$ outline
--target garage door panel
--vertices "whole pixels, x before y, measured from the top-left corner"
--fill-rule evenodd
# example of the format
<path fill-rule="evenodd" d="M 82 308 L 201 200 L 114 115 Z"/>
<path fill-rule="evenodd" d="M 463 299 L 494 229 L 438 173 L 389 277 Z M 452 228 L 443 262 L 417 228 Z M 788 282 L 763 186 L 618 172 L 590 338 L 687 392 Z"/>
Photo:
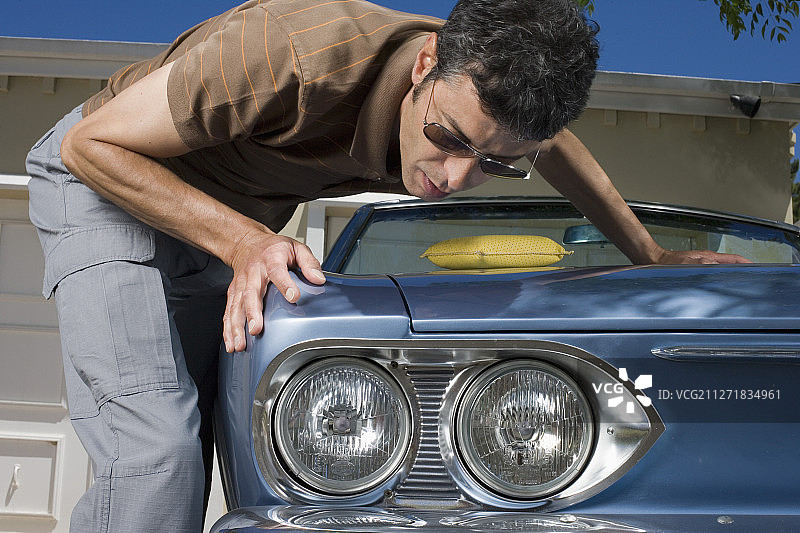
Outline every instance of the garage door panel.
<path fill-rule="evenodd" d="M 60 488 L 60 437 L 49 437 L 0 435 L 0 517 L 36 517 L 56 519 L 58 511 L 58 499 Z"/>
<path fill-rule="evenodd" d="M 41 294 L 44 268 L 43 263 L 43 256 L 35 229 L 31 224 L 9 223 L 1 223 L 0 228 L 0 293 L 5 294 L 40 296 Z"/>
<path fill-rule="evenodd" d="M 65 406 L 62 363 L 60 356 L 60 339 L 57 332 L 32 331 L 20 329 L 0 328 L 0 344 L 3 348 L 3 370 L 0 374 L 0 404 L 37 404 L 45 406 Z"/>

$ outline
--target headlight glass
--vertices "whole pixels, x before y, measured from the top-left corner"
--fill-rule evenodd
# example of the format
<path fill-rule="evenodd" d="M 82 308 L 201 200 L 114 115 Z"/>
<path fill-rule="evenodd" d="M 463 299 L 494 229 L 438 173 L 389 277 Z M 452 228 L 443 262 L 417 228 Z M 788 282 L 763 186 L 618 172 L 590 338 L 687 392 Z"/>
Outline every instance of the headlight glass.
<path fill-rule="evenodd" d="M 459 405 L 456 420 L 457 447 L 465 465 L 475 478 L 495 493 L 505 497 L 517 499 L 533 499 L 556 493 L 570 483 L 580 472 L 589 457 L 594 437 L 592 414 L 584 395 L 574 381 L 564 372 L 551 365 L 535 361 L 509 361 L 491 367 L 478 376 L 469 386 Z"/>
<path fill-rule="evenodd" d="M 366 491 L 385 481 L 397 470 L 409 448 L 411 423 L 409 405 L 402 390 L 394 378 L 381 368 L 361 360 L 349 358 L 329 358 L 304 367 L 290 379 L 276 401 L 275 422 L 275 439 L 278 451 L 285 465 L 313 490 L 334 494 L 352 494 Z"/>

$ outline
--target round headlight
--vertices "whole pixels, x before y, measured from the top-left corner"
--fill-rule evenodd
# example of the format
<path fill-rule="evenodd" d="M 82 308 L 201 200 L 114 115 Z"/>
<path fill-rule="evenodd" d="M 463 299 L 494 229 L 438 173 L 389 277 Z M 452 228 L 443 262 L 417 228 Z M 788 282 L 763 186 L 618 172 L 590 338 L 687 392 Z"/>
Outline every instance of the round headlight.
<path fill-rule="evenodd" d="M 591 410 L 581 390 L 569 376 L 555 367 L 541 362 L 516 360 L 495 365 L 481 374 L 471 383 L 459 405 L 456 417 L 456 438 L 462 461 L 475 478 L 492 491 L 504 497 L 516 499 L 532 499 L 554 494 L 567 485 L 577 476 L 588 459 L 594 432 Z"/>
<path fill-rule="evenodd" d="M 365 361 L 347 358 L 327 358 L 303 368 L 290 379 L 276 401 L 275 420 L 275 440 L 279 454 L 287 468 L 313 490 L 334 494 L 352 494 L 366 491 L 385 481 L 398 469 L 409 447 L 411 432 L 410 410 L 402 389 L 386 371 Z"/>

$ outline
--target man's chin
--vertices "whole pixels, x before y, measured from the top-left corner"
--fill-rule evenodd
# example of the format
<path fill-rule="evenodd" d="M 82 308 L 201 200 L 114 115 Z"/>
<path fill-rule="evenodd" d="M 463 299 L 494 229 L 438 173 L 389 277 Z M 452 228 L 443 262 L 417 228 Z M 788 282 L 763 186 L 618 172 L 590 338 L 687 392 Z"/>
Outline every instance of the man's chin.
<path fill-rule="evenodd" d="M 450 195 L 445 193 L 445 194 L 439 196 L 433 197 L 423 198 L 423 200 L 433 202 L 437 201 L 442 200 L 448 197 Z"/>
<path fill-rule="evenodd" d="M 444 199 L 450 195 L 448 193 L 444 193 L 440 191 L 439 193 L 433 194 L 427 193 L 415 194 L 413 195 L 417 197 L 424 201 L 432 202 Z"/>

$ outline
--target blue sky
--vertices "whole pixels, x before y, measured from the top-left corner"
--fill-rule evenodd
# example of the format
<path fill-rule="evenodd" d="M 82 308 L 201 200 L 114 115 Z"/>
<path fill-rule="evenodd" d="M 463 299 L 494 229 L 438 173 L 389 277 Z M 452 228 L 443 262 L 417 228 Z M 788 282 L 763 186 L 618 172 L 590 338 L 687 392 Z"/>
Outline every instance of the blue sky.
<path fill-rule="evenodd" d="M 607 70 L 791 83 L 800 83 L 800 34 L 792 34 L 788 41 L 780 44 L 744 35 L 735 42 L 718 19 L 718 9 L 711 0 L 597 0 L 593 17 L 600 24 L 601 68 Z M 0 35 L 9 36 L 115 40 L 149 42 L 167 42 L 183 30 L 238 3 L 234 0 L 195 0 L 191 2 L 160 0 L 138 0 L 134 2 L 115 2 L 107 0 L 3 0 L 0 12 Z M 398 9 L 445 17 L 456 0 L 377 0 L 381 4 Z M 800 20 L 796 25 L 800 31 Z"/>
<path fill-rule="evenodd" d="M 718 9 L 712 0 L 595 0 L 596 10 L 592 17 L 599 23 L 601 48 L 600 68 L 605 70 L 787 83 L 800 83 L 800 21 L 796 22 L 797 31 L 783 44 L 743 34 L 736 42 L 718 20 Z M 217 14 L 237 4 L 237 0 L 195 0 L 191 2 L 163 0 L 138 0 L 134 2 L 115 2 L 107 0 L 0 0 L 0 36 L 114 40 L 148 42 L 168 42 L 183 30 L 204 19 Z M 445 17 L 456 0 L 376 0 L 381 4 L 397 9 Z"/>

